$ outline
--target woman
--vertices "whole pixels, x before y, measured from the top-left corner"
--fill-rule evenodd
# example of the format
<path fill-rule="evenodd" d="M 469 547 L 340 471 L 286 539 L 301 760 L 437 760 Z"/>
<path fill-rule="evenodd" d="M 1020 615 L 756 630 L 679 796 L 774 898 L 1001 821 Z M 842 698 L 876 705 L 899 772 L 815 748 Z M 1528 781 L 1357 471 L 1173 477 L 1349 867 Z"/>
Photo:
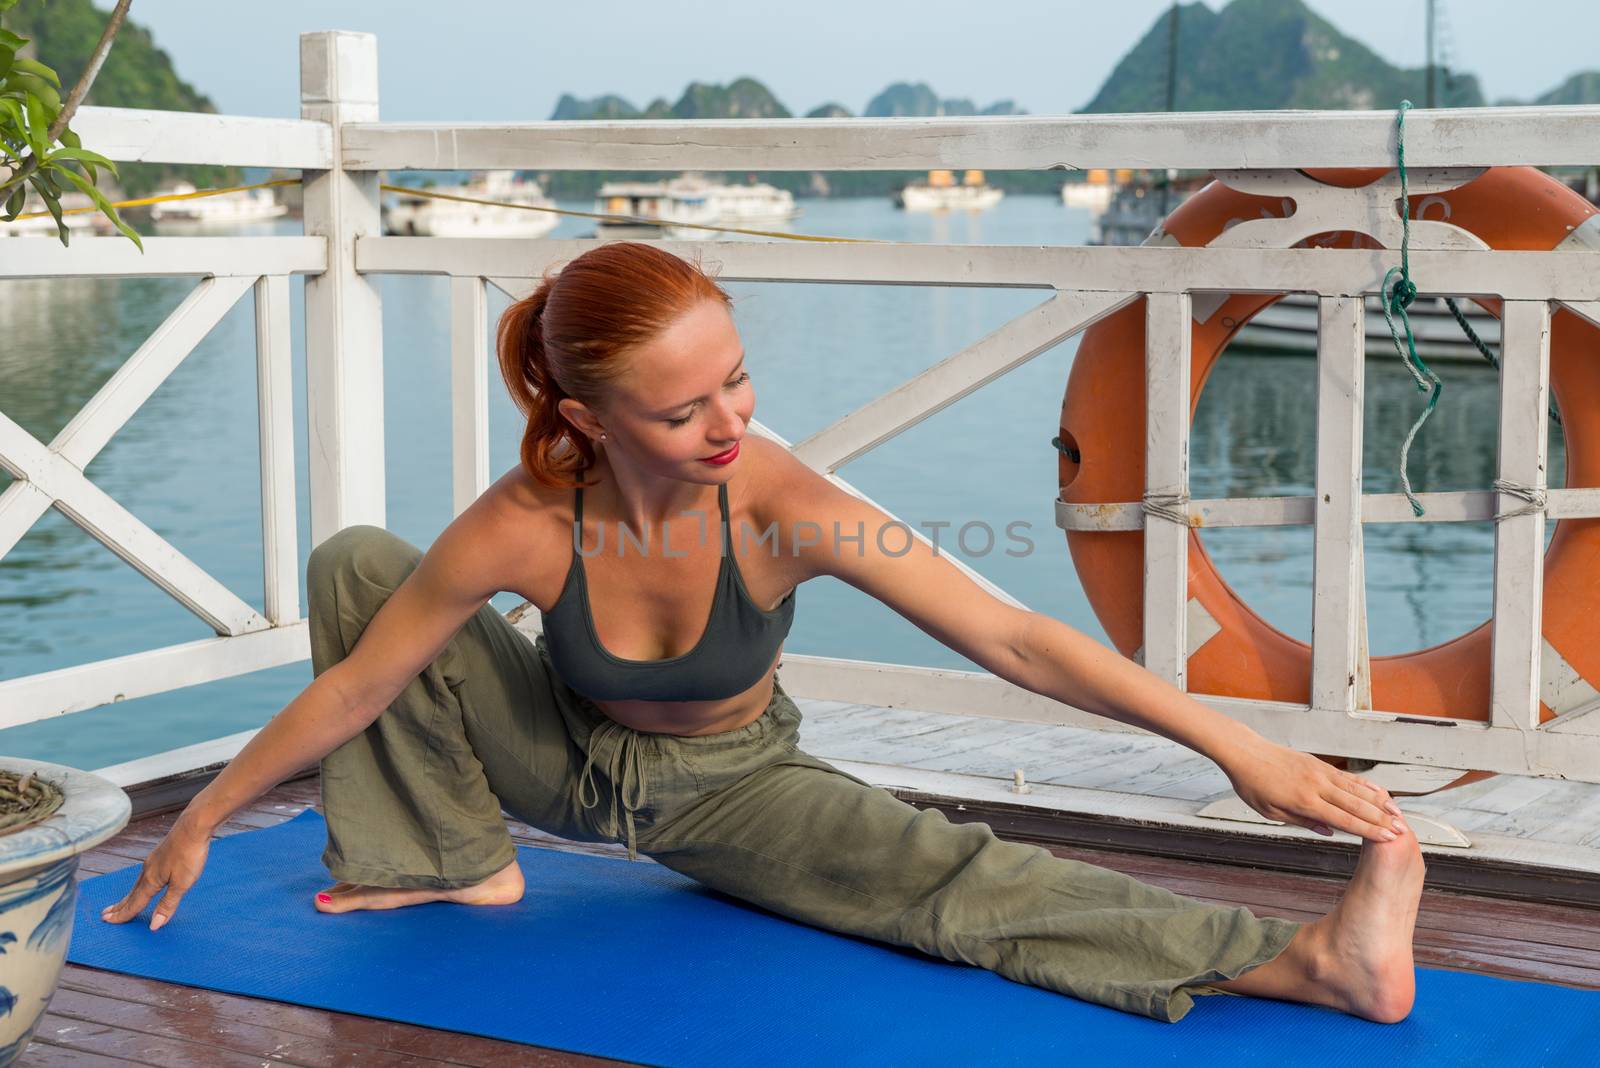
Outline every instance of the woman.
<path fill-rule="evenodd" d="M 378 527 L 347 527 L 314 549 L 307 570 L 314 680 L 191 803 L 146 860 L 134 889 L 103 918 L 126 923 L 165 887 L 150 928 L 165 924 L 200 874 L 214 827 L 290 774 L 320 758 L 328 844 L 322 859 L 338 881 L 313 906 L 328 914 L 441 900 L 481 906 L 520 901 L 524 880 L 500 810 L 568 839 L 618 841 L 712 887 L 805 922 L 989 968 L 1009 978 L 1166 1021 L 1181 1019 L 1197 993 L 1247 994 L 1318 1003 L 1383 1022 L 1404 1018 L 1414 997 L 1411 939 L 1424 870 L 1418 845 L 1386 791 L 1310 756 L 1273 744 L 1058 621 L 1000 603 L 945 560 L 773 444 L 747 432 L 755 401 L 727 294 L 697 268 L 651 245 L 618 242 L 588 251 L 507 311 L 497 333 L 502 372 L 527 421 L 520 462 L 454 520 L 425 554 Z M 1250 806 L 1272 819 L 1364 838 L 1358 870 L 1337 909 L 1305 925 L 1185 898 L 1108 870 L 995 837 L 989 827 L 918 809 L 798 749 L 800 714 L 775 675 L 798 584 L 826 573 L 873 595 L 958 652 L 1018 686 L 1173 738 L 1216 760 Z M 517 591 L 543 611 L 544 635 L 531 644 L 487 602 L 499 590 Z"/>

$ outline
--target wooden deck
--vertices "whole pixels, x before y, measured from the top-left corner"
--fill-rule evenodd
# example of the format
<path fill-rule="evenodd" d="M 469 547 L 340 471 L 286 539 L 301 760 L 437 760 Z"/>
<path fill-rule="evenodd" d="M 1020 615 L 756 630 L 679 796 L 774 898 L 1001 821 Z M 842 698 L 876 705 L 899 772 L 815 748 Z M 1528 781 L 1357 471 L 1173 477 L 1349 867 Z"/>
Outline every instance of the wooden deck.
<path fill-rule="evenodd" d="M 291 1065 L 378 1068 L 436 1065 L 599 1065 L 616 1061 L 154 981 L 69 964 L 31 1045 L 17 1063 L 25 1068 L 64 1065 L 252 1066 Z M 1416 938 L 1417 964 L 1600 989 L 1600 911 L 1582 907 L 1500 899 L 1429 888 L 1424 894 Z M 1048 819 L 993 818 L 980 807 L 941 803 L 952 819 L 986 818 L 1006 837 L 1039 842 L 1055 853 L 1120 870 L 1183 894 L 1222 903 L 1245 905 L 1260 914 L 1310 921 L 1333 908 L 1345 879 L 1126 851 L 1111 851 L 1061 844 Z M 170 811 L 136 818 L 121 834 L 81 858 L 80 879 L 135 864 L 159 841 L 176 816 Z M 319 781 L 313 776 L 285 783 L 239 813 L 218 831 L 224 836 L 276 824 L 319 802 Z M 809 709 L 807 747 L 833 758 L 868 756 L 869 750 L 844 744 L 849 709 Z M 514 821 L 507 823 L 519 843 L 624 856 L 621 846 L 566 842 Z M 975 726 L 966 733 L 979 738 L 984 732 Z M 886 738 L 881 730 L 872 732 L 875 743 Z"/>

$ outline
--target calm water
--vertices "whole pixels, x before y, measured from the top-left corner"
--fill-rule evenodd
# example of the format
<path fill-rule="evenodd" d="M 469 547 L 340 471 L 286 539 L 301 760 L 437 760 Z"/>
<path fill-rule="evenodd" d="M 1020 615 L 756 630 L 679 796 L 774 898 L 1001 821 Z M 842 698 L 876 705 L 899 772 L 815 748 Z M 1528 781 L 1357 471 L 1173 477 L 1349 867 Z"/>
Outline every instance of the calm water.
<path fill-rule="evenodd" d="M 1027 603 L 1105 642 L 1053 520 L 1056 462 L 1051 439 L 1075 346 L 1057 347 L 845 468 L 843 475 L 912 525 L 946 523 L 940 543 Z M 258 610 L 263 602 L 252 313 L 248 298 L 231 312 L 89 466 L 91 480 Z M 1044 299 L 1043 292 L 877 286 L 731 285 L 757 391 L 757 418 L 795 442 Z M 0 563 L 0 678 L 10 678 L 214 636 L 206 626 L 53 509 Z M 0 411 L 47 443 L 181 300 L 193 283 L 182 279 L 0 282 Z M 449 285 L 443 278 L 383 277 L 388 528 L 426 548 L 449 520 Z M 1298 357 L 1226 356 L 1212 376 L 1196 416 L 1192 460 L 1194 496 L 1309 494 L 1314 483 L 1314 361 Z M 0 752 L 93 768 L 260 726 L 311 680 L 307 662 L 0 731 Z M 1492 523 L 1368 526 L 1371 651 L 1396 653 L 1446 640 L 1487 618 L 1492 590 Z M 808 232 L 948 243 L 1071 244 L 1084 241 L 1088 217 L 1047 198 L 1010 197 L 986 215 L 943 218 L 897 212 L 886 200 L 807 201 L 795 228 Z M 875 601 L 832 579 L 803 587 L 789 651 L 945 667 L 973 666 Z M 1494 476 L 1497 379 L 1491 369 L 1445 365 L 1442 403 L 1411 451 L 1411 478 L 1418 490 L 1487 488 Z M 1308 527 L 1207 530 L 1202 537 L 1226 578 L 1271 624 L 1304 641 L 1311 631 L 1312 529 Z M 1369 361 L 1365 464 L 1369 492 L 1398 491 L 1398 445 L 1423 400 L 1397 360 Z M 301 286 L 294 282 L 296 413 L 301 561 L 309 550 Z M 520 420 L 496 379 L 491 396 L 491 463 L 495 475 L 515 465 Z M 1015 558 L 1005 537 L 988 553 L 975 535 L 963 554 L 953 531 L 976 520 L 1001 533 L 1010 522 L 1023 522 L 1033 550 Z M 1552 485 L 1562 484 L 1559 437 L 1552 441 Z M 593 224 L 570 219 L 553 236 L 578 236 Z M 504 611 L 521 599 L 504 593 L 493 602 Z"/>

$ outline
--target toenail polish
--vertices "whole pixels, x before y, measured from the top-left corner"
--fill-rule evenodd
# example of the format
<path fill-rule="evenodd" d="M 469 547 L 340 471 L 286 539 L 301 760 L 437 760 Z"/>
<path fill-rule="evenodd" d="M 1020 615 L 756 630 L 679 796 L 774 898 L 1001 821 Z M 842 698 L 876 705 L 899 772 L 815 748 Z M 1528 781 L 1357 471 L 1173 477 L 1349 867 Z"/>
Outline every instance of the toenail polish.
<path fill-rule="evenodd" d="M 328 894 L 319 892 L 316 896 L 317 902 L 325 904 L 331 903 L 331 896 Z"/>

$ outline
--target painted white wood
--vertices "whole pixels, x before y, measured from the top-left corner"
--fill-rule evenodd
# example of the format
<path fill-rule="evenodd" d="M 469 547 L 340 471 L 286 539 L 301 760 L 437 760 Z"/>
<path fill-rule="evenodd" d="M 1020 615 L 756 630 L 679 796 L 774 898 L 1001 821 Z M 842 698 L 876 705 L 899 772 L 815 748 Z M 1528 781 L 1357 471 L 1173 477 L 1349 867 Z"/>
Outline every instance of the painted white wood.
<path fill-rule="evenodd" d="M 1195 288 L 1241 293 L 1298 291 L 1332 295 L 1377 293 L 1396 255 L 1390 250 L 1316 248 L 1278 249 L 1134 246 L 1006 246 L 801 243 L 774 241 L 650 242 L 676 254 L 716 264 L 722 281 L 797 281 L 1007 288 L 1040 288 L 1101 293 L 1180 292 Z M 1430 286 L 1425 294 L 1503 295 L 1508 298 L 1573 302 L 1600 300 L 1600 277 L 1594 252 L 1484 251 L 1422 251 L 1411 254 L 1412 274 Z M 356 265 L 362 272 L 446 274 L 510 279 L 539 277 L 545 269 L 572 259 L 603 242 L 595 240 L 534 240 L 491 238 L 361 237 L 356 243 Z"/>
<path fill-rule="evenodd" d="M 975 167 L 992 169 L 1393 167 L 1394 111 L 1373 111 L 1280 111 L 947 118 L 620 121 L 487 123 L 359 123 L 343 130 L 350 165 L 372 170 L 530 168 L 553 170 L 890 170 Z M 1590 165 L 1600 133 L 1600 106 L 1413 109 L 1406 116 L 1406 162 L 1416 168 L 1502 164 Z"/>
<path fill-rule="evenodd" d="M 1135 295 L 1061 294 L 1025 312 L 959 352 L 930 367 L 798 443 L 793 451 L 810 467 L 830 473 L 939 412 L 1135 299 Z"/>
<path fill-rule="evenodd" d="M 1147 297 L 1145 324 L 1146 337 L 1145 384 L 1146 427 L 1145 498 L 1181 512 L 1188 496 L 1191 381 L 1191 310 L 1189 293 L 1154 293 Z M 1143 629 L 1144 667 L 1182 689 L 1187 689 L 1187 623 L 1189 526 L 1152 511 L 1146 515 L 1144 534 Z"/>
<path fill-rule="evenodd" d="M 301 118 L 336 126 L 331 169 L 305 171 L 304 224 L 306 233 L 326 240 L 327 270 L 307 281 L 305 298 L 311 540 L 313 547 L 344 526 L 360 523 L 386 526 L 381 302 L 375 284 L 355 268 L 353 252 L 358 237 L 381 233 L 377 172 L 351 168 L 336 130 L 344 123 L 376 121 L 378 115 L 377 42 L 371 34 L 320 32 L 300 35 Z"/>
<path fill-rule="evenodd" d="M 326 267 L 326 242 L 316 237 L 282 236 L 240 237 L 145 237 L 143 253 L 124 237 L 75 237 L 69 249 L 54 241 L 39 241 L 17 246 L 5 245 L 6 255 L 0 257 L 0 278 L 61 277 L 131 277 L 200 275 L 257 277 L 263 274 L 312 273 Z"/>
<path fill-rule="evenodd" d="M 72 126 L 87 146 L 115 161 L 244 166 L 287 169 L 328 168 L 332 161 L 332 127 L 326 122 L 111 107 L 83 106 L 73 115 Z"/>
<path fill-rule="evenodd" d="M 1494 596 L 1491 715 L 1494 726 L 1531 731 L 1539 726 L 1539 669 L 1542 656 L 1542 612 L 1545 517 L 1542 508 L 1500 519 L 1495 528 Z M 1542 492 L 1547 485 L 1547 467 L 1550 306 L 1544 301 L 1506 301 L 1502 318 L 1501 387 L 1498 478 Z M 1528 507 L 1528 502 L 1509 494 L 1501 494 L 1501 515 Z"/>
<path fill-rule="evenodd" d="M 221 278 L 205 278 L 93 396 L 51 442 L 51 450 L 82 471 L 88 464 L 238 301 L 256 281 L 246 275 Z"/>
<path fill-rule="evenodd" d="M 1407 811 L 1404 817 L 1421 845 L 1461 849 L 1470 848 L 1471 842 L 1460 830 L 1445 822 Z M 1289 825 L 1268 818 L 1255 811 L 1236 795 L 1231 795 L 1209 803 L 1194 814 L 1201 819 L 1248 823 L 1284 827 Z M 1335 837 L 1344 832 L 1335 832 Z"/>
<path fill-rule="evenodd" d="M 1367 234 L 1388 248 L 1400 248 L 1404 235 L 1398 205 L 1401 195 L 1399 174 L 1393 170 L 1364 186 L 1349 188 L 1327 185 L 1296 169 L 1268 170 L 1215 170 L 1217 180 L 1240 192 L 1280 198 L 1282 216 L 1266 216 L 1244 220 L 1226 227 L 1208 246 L 1288 248 L 1315 235 L 1351 231 Z M 1489 246 L 1473 233 L 1447 222 L 1420 218 L 1410 221 L 1410 250 L 1483 250 Z M 1414 196 L 1446 192 L 1480 176 L 1485 168 L 1415 168 L 1407 166 L 1407 193 Z"/>
<path fill-rule="evenodd" d="M 0 729 L 105 705 L 306 660 L 309 656 L 308 624 L 302 621 L 235 637 L 208 638 L 0 682 Z"/>
<path fill-rule="evenodd" d="M 974 802 L 1006 803 L 1042 812 L 1063 812 L 1177 828 L 1216 830 L 1215 823 L 1196 814 L 1205 803 L 1107 790 L 1037 783 L 1027 794 L 1013 793 L 1007 780 L 854 761 L 829 756 L 829 763 L 876 786 Z M 1523 864 L 1547 870 L 1550 874 L 1577 871 L 1600 874 L 1600 850 L 1479 832 L 1471 834 L 1470 855 L 1488 860 Z M 1326 837 L 1302 827 L 1239 822 L 1228 829 L 1247 837 L 1328 841 Z M 1424 853 L 1461 856 L 1459 847 L 1423 845 Z M 1335 840 L 1354 841 L 1354 837 L 1335 831 Z M 1411 815 L 1412 806 L 1403 803 L 1402 810 Z"/>
<path fill-rule="evenodd" d="M 1362 445 L 1365 361 L 1363 301 L 1353 297 L 1322 297 L 1319 302 L 1317 377 L 1317 449 L 1313 578 L 1314 583 L 1311 700 L 1313 709 L 1350 713 L 1357 708 L 1360 633 L 1365 624 L 1359 597 L 1358 553 L 1361 545 Z"/>
<path fill-rule="evenodd" d="M 1476 491 L 1418 492 L 1417 497 L 1424 507 L 1425 515 L 1417 517 L 1403 494 L 1366 494 L 1362 502 L 1362 518 L 1365 523 L 1423 523 L 1491 520 L 1498 510 L 1498 492 Z M 1206 527 L 1308 525 L 1314 521 L 1314 496 L 1192 500 L 1187 508 L 1193 524 Z M 1143 527 L 1143 514 L 1139 502 L 1071 503 L 1055 501 L 1056 525 L 1062 529 L 1102 531 L 1137 530 Z M 1600 517 L 1600 488 L 1581 487 L 1547 490 L 1549 519 Z"/>
<path fill-rule="evenodd" d="M 260 730 L 256 728 L 195 744 L 171 749 L 129 761 L 94 769 L 94 773 L 127 790 L 205 768 L 223 765 L 232 760 Z"/>
<path fill-rule="evenodd" d="M 300 618 L 295 478 L 292 359 L 289 278 L 283 275 L 268 275 L 255 283 L 258 426 L 264 559 L 264 615 L 274 625 L 288 624 Z"/>
<path fill-rule="evenodd" d="M 1338 720 L 1307 715 L 1309 704 L 1246 700 L 1193 693 L 1195 699 L 1244 723 L 1275 742 L 1306 752 L 1333 753 L 1386 762 L 1428 763 L 1453 768 L 1470 767 L 1499 772 L 1553 776 L 1587 782 L 1600 782 L 1600 737 L 1577 732 L 1523 731 L 1461 720 L 1409 718 L 1382 712 L 1359 712 Z M 1018 721 L 1088 727 L 1103 731 L 1149 733 L 1040 696 L 987 673 L 928 668 L 785 653 L 779 670 L 786 691 L 796 697 L 861 703 L 886 708 L 908 708 Z"/>
<path fill-rule="evenodd" d="M 451 280 L 451 403 L 453 515 L 459 515 L 489 487 L 487 302 L 484 280 L 476 277 L 458 277 Z"/>
<path fill-rule="evenodd" d="M 56 508 L 220 634 L 239 634 L 264 628 L 269 624 L 248 605 L 89 480 L 82 471 L 32 437 L 4 413 L 0 411 L 0 454 L 6 457 L 6 466 L 17 470 L 51 498 Z"/>

